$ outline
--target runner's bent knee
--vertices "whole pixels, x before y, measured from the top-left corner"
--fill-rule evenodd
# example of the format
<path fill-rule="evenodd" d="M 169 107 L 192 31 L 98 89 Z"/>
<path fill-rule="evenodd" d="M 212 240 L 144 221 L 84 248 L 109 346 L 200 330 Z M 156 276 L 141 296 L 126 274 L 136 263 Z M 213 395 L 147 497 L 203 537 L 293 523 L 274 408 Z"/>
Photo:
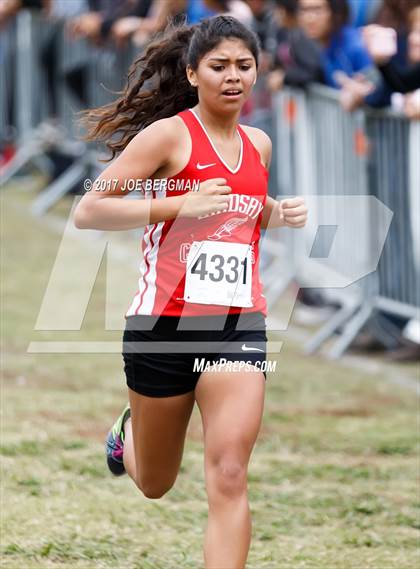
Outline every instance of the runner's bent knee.
<path fill-rule="evenodd" d="M 147 478 L 141 477 L 136 483 L 137 487 L 141 490 L 145 497 L 151 499 L 158 499 L 162 497 L 173 487 L 175 480 L 169 481 L 167 483 L 163 482 L 156 482 L 156 480 L 152 480 Z"/>

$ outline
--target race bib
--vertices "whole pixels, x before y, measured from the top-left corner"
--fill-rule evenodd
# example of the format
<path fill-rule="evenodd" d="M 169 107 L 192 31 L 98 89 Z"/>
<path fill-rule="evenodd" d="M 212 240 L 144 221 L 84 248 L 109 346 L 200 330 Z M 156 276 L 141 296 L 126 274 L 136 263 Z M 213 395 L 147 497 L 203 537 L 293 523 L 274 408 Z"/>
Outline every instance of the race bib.
<path fill-rule="evenodd" d="M 184 298 L 185 302 L 228 306 L 247 307 L 253 307 L 251 296 L 252 286 L 252 269 L 251 246 L 246 244 L 208 241 L 194 241 L 191 247 L 187 258 L 186 279 Z"/>

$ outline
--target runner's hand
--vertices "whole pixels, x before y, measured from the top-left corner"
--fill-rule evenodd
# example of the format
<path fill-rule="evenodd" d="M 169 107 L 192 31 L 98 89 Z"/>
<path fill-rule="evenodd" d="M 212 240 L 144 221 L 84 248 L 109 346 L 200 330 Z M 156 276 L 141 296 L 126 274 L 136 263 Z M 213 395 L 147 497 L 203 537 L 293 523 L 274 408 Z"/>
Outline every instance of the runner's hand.
<path fill-rule="evenodd" d="M 186 217 L 196 217 L 221 212 L 229 206 L 229 195 L 232 191 L 231 187 L 226 185 L 227 180 L 222 178 L 214 178 L 201 182 L 198 191 L 191 191 L 183 196 L 185 199 L 180 211 L 180 215 Z"/>
<path fill-rule="evenodd" d="M 306 225 L 308 215 L 308 211 L 304 199 L 299 197 L 285 199 L 279 202 L 278 212 L 283 226 L 294 228 L 300 228 Z"/>

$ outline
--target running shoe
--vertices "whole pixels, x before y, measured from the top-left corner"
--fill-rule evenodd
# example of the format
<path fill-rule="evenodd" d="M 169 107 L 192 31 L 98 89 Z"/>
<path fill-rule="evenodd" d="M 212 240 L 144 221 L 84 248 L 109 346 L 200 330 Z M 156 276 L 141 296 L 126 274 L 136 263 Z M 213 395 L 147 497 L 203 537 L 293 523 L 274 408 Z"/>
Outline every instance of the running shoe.
<path fill-rule="evenodd" d="M 127 405 L 112 427 L 107 436 L 105 448 L 108 468 L 115 476 L 120 476 L 126 473 L 123 462 L 124 440 L 125 436 L 124 429 L 124 425 L 126 421 L 130 416 L 130 407 Z"/>

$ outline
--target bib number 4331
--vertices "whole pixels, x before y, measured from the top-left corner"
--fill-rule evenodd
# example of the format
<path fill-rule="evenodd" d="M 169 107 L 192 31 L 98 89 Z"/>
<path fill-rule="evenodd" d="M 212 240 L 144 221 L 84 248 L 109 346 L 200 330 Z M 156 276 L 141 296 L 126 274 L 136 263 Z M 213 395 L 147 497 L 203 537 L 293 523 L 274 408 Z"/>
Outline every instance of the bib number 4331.
<path fill-rule="evenodd" d="M 212 304 L 230 306 L 251 307 L 252 275 L 251 249 L 250 245 L 234 243 L 202 241 L 192 243 L 187 260 L 186 282 L 184 300 L 188 302 L 203 304 Z"/>

